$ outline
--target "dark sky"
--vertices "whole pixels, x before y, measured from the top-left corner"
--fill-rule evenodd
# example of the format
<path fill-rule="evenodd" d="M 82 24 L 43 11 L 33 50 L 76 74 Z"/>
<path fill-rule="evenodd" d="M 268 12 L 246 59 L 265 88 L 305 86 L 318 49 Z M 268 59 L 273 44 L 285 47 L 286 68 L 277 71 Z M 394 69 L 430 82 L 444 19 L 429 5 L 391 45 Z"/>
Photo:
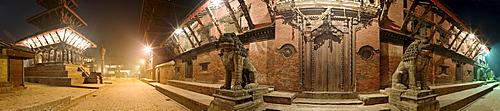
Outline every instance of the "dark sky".
<path fill-rule="evenodd" d="M 107 50 L 106 54 L 107 60 L 109 56 L 123 56 L 125 64 L 130 68 L 138 65 L 141 57 L 144 56 L 144 46 L 142 42 L 143 35 L 138 32 L 142 4 L 142 0 L 74 0 L 80 6 L 74 9 L 73 9 L 89 26 L 79 28 L 76 30 L 99 46 L 101 46 L 102 43 Z M 13 43 L 33 33 L 40 31 L 37 27 L 26 22 L 26 19 L 48 10 L 36 4 L 36 0 L 0 0 L 0 36 L 5 42 Z M 181 1 L 183 0 L 165 0 L 170 2 L 179 3 L 180 5 L 192 7 L 196 5 L 200 0 Z M 95 57 L 98 63 L 100 63 L 100 54 L 98 48 L 87 49 L 86 54 Z"/>

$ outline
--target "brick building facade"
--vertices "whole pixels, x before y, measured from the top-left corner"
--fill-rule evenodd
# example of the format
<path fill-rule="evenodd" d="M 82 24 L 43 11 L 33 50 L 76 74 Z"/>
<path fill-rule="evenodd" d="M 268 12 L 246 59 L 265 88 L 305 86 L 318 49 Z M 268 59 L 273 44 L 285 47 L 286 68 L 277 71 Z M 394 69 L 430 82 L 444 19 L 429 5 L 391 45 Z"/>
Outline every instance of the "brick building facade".
<path fill-rule="evenodd" d="M 223 83 L 224 72 L 217 45 L 219 36 L 225 33 L 236 33 L 248 50 L 250 60 L 260 74 L 258 82 L 262 85 L 269 85 L 280 91 L 288 91 L 299 92 L 303 91 L 326 92 L 373 92 L 385 88 L 390 87 L 392 74 L 398 66 L 405 48 L 418 36 L 431 38 L 430 42 L 434 48 L 433 59 L 429 66 L 427 82 L 433 85 L 471 82 L 475 79 L 480 80 L 476 76 L 478 67 L 476 58 L 484 52 L 488 52 L 489 43 L 482 43 L 486 38 L 475 29 L 469 29 L 466 24 L 445 5 L 440 0 L 406 0 L 390 1 L 368 0 L 300 0 L 291 1 L 287 0 L 210 0 L 204 2 L 187 15 L 181 24 L 160 42 L 157 47 L 162 47 L 150 58 L 159 62 L 150 66 L 156 73 L 147 75 L 146 78 L 155 79 L 162 81 L 169 79 L 210 83 Z M 158 70 L 153 69 L 155 65 Z M 148 15 L 143 12 L 143 16 Z"/>

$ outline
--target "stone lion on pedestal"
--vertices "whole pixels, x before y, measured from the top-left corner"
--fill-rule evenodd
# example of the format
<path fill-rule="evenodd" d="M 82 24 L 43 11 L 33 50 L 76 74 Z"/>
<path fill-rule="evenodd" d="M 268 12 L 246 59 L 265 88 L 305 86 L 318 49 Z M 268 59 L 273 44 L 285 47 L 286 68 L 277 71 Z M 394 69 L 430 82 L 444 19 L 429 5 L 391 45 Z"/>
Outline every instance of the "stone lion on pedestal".
<path fill-rule="evenodd" d="M 219 37 L 219 45 L 221 48 L 220 55 L 222 62 L 224 66 L 225 76 L 225 81 L 224 86 L 221 86 L 221 89 L 229 89 L 234 90 L 251 89 L 258 87 L 257 79 L 258 77 L 258 73 L 255 69 L 251 62 L 249 61 L 247 49 L 245 49 L 242 43 L 237 36 L 233 33 L 227 33 Z M 236 76 L 234 86 L 231 87 L 232 78 L 233 74 Z"/>
<path fill-rule="evenodd" d="M 421 40 L 416 39 L 415 41 L 410 44 L 406 50 L 403 55 L 402 60 L 396 70 L 392 76 L 392 88 L 399 89 L 406 89 L 417 90 L 428 90 L 430 89 L 426 82 L 427 73 L 427 67 L 432 57 L 430 55 L 432 52 L 431 45 L 425 39 Z"/>

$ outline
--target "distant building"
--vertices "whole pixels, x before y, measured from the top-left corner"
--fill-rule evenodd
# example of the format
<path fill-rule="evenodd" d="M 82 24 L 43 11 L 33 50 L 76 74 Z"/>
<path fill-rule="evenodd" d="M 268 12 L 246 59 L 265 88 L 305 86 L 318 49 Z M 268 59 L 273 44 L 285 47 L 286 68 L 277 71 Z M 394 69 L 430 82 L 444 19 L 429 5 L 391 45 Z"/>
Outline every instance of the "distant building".
<path fill-rule="evenodd" d="M 13 44 L 7 43 L 1 40 L 0 41 L 0 93 L 10 92 L 11 91 L 15 90 L 22 89 L 25 87 L 24 80 L 24 71 L 23 64 L 24 64 L 23 60 L 28 59 L 34 58 L 36 56 L 33 52 L 25 50 L 19 48 L 14 46 Z"/>

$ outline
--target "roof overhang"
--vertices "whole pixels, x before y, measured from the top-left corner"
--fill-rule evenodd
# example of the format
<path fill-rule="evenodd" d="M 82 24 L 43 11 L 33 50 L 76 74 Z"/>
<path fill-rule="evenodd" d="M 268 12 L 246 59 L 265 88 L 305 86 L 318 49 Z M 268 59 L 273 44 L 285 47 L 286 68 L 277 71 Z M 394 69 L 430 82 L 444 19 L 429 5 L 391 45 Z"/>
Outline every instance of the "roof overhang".
<path fill-rule="evenodd" d="M 97 46 L 91 41 L 87 39 L 87 38 L 71 28 L 72 27 L 61 27 L 63 28 L 59 28 L 52 30 L 43 32 L 32 35 L 34 36 L 29 36 L 15 43 L 16 46 L 23 46 L 32 49 L 38 48 L 50 45 L 62 43 L 68 44 L 79 49 L 84 50 L 88 48 L 96 48 Z"/>
<path fill-rule="evenodd" d="M 67 6 L 66 5 L 62 5 L 46 11 L 32 17 L 26 20 L 29 23 L 33 25 L 37 26 L 41 29 L 43 29 L 57 26 L 65 24 L 72 27 L 72 28 L 76 28 L 84 26 L 87 26 L 87 23 L 86 23 L 73 11 Z"/>

